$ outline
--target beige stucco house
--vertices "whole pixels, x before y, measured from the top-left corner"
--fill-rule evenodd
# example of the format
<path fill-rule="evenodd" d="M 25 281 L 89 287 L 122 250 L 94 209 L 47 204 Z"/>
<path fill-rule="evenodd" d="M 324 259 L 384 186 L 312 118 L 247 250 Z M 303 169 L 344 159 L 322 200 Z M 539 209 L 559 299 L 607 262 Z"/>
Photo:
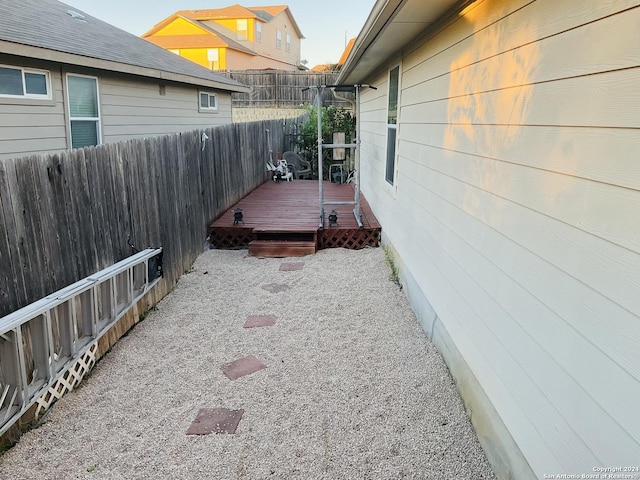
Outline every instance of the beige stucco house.
<path fill-rule="evenodd" d="M 231 122 L 231 92 L 244 92 L 248 89 L 234 81 L 214 73 L 121 30 L 55 0 L 3 0 L 0 4 L 0 158 L 4 158 L 57 151 L 72 148 L 209 127 Z"/>
<path fill-rule="evenodd" d="M 593 475 L 638 475 L 632 470 L 605 473 L 605 468 L 637 468 L 640 457 L 640 229 L 640 97 L 637 90 L 640 83 L 640 1 L 587 2 L 575 0 L 494 0 L 460 1 L 378 0 L 344 65 L 338 83 L 347 84 L 366 83 L 378 88 L 363 91 L 361 110 L 362 189 L 381 224 L 385 242 L 398 264 L 402 284 L 429 338 L 435 342 L 448 363 L 482 443 L 499 479 L 600 478 Z"/>
<path fill-rule="evenodd" d="M 164 19 L 143 35 L 145 39 L 211 70 L 239 70 L 256 69 L 297 70 L 301 68 L 300 61 L 301 41 L 304 37 L 287 5 L 245 7 L 238 4 L 229 7 L 195 10 L 181 10 Z"/>

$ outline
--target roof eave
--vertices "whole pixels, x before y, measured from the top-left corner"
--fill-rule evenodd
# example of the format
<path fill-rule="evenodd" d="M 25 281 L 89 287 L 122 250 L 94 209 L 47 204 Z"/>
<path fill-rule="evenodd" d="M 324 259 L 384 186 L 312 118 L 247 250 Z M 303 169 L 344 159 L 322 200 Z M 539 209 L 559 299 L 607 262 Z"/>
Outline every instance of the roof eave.
<path fill-rule="evenodd" d="M 422 0 L 377 0 L 340 72 L 337 83 L 344 84 L 354 84 L 363 83 L 387 64 L 391 58 L 413 43 L 415 39 L 426 35 L 444 20 L 462 8 L 476 0 L 432 0 L 427 3 Z"/>
<path fill-rule="evenodd" d="M 175 82 L 237 93 L 249 93 L 249 88 L 243 85 L 234 85 L 196 77 L 189 75 L 170 72 L 90 57 L 84 56 L 38 47 L 4 41 L 0 40 L 0 51 L 6 54 L 79 66 L 98 69 L 113 72 L 122 73 L 155 79 Z"/>

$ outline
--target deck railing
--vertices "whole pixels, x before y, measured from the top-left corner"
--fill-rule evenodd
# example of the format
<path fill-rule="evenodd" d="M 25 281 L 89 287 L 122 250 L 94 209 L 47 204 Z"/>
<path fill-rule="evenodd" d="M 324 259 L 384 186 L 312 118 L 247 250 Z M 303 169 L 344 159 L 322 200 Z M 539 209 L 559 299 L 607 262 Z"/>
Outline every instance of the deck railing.
<path fill-rule="evenodd" d="M 162 274 L 162 249 L 146 249 L 113 265 L 0 319 L 0 435 L 4 433 L 30 408 L 61 380 L 76 362 L 144 295 L 159 281 Z M 65 381 L 68 389 L 73 388 Z"/>

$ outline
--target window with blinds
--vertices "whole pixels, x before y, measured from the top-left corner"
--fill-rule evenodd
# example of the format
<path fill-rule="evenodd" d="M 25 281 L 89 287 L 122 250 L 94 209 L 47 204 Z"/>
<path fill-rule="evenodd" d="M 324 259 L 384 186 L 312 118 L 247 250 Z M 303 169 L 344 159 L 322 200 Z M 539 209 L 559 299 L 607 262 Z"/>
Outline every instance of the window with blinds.
<path fill-rule="evenodd" d="M 98 82 L 96 77 L 83 76 L 77 75 L 67 75 L 67 93 L 69 114 L 71 142 L 72 148 L 78 148 L 100 144 L 100 117 L 98 95 Z"/>

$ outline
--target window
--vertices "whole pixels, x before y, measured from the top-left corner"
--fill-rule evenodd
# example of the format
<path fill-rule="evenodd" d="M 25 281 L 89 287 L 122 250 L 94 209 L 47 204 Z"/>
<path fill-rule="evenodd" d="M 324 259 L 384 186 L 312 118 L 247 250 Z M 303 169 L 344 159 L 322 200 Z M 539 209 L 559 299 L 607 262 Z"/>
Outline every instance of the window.
<path fill-rule="evenodd" d="M 282 45 L 282 33 L 280 30 L 276 30 L 276 47 L 279 49 L 281 49 Z"/>
<path fill-rule="evenodd" d="M 213 110 L 217 110 L 218 107 L 217 102 L 217 95 L 213 93 L 205 92 L 200 92 L 199 95 L 200 100 L 199 103 L 199 110 L 207 110 L 211 111 Z"/>
<path fill-rule="evenodd" d="M 219 50 L 217 49 L 208 49 L 207 54 L 210 69 L 213 70 L 218 70 L 220 69 L 219 58 Z"/>
<path fill-rule="evenodd" d="M 289 52 L 291 51 L 291 35 L 288 33 L 286 33 L 286 41 L 285 45 L 286 47 L 286 51 Z"/>
<path fill-rule="evenodd" d="M 393 186 L 394 181 L 395 165 L 396 151 L 395 153 L 396 145 L 397 121 L 398 109 L 399 83 L 399 67 L 396 67 L 390 71 L 389 76 L 388 108 L 387 131 L 387 153 L 385 175 L 385 180 Z"/>
<path fill-rule="evenodd" d="M 28 98 L 47 99 L 51 98 L 49 83 L 49 73 L 45 71 L 17 68 L 18 67 L 0 66 L 0 96 L 7 97 L 21 97 Z"/>
<path fill-rule="evenodd" d="M 98 95 L 98 82 L 96 77 L 83 76 L 77 75 L 67 75 L 67 95 L 69 106 L 70 135 L 72 148 L 78 148 L 101 144 L 100 139 L 101 135 L 100 130 L 100 117 Z"/>
<path fill-rule="evenodd" d="M 247 19 L 239 19 L 237 20 L 236 21 L 236 34 L 237 40 L 247 40 L 248 35 L 247 34 L 248 32 Z"/>
<path fill-rule="evenodd" d="M 255 34 L 255 40 L 259 42 L 263 41 L 262 40 L 262 24 L 258 21 L 256 21 L 255 26 L 256 31 Z"/>

